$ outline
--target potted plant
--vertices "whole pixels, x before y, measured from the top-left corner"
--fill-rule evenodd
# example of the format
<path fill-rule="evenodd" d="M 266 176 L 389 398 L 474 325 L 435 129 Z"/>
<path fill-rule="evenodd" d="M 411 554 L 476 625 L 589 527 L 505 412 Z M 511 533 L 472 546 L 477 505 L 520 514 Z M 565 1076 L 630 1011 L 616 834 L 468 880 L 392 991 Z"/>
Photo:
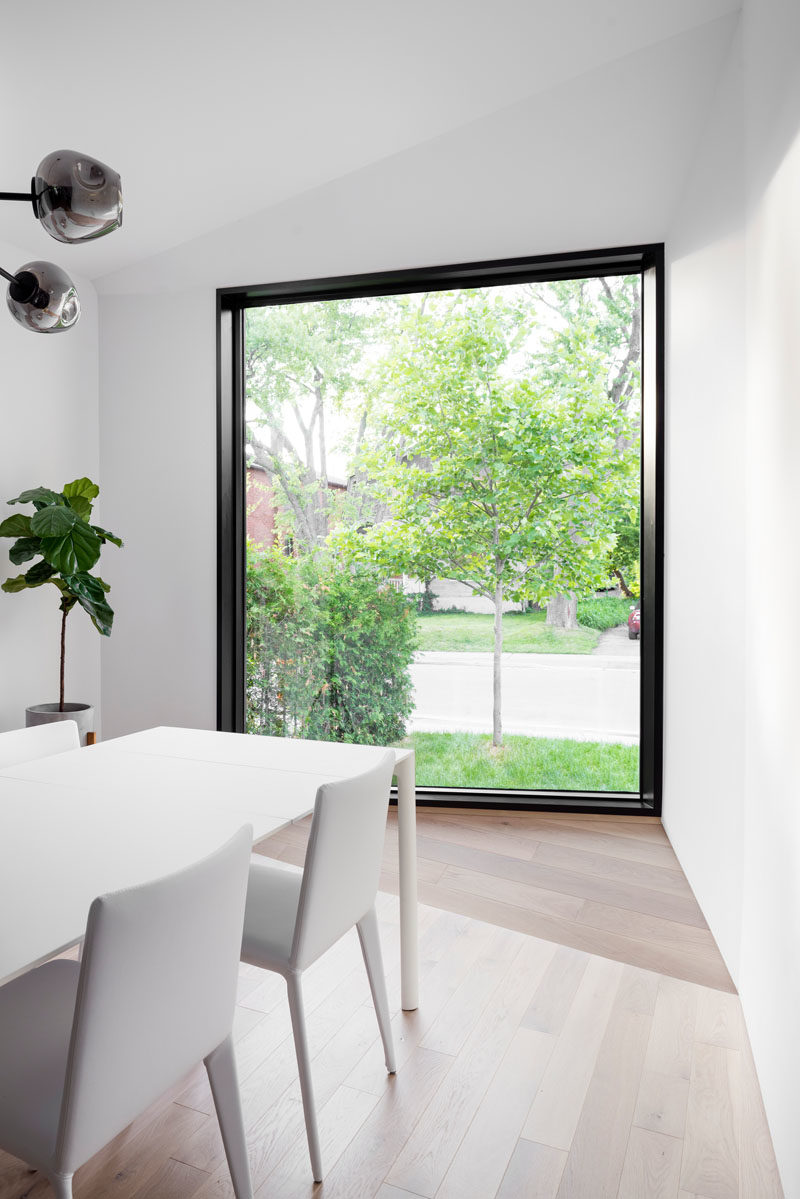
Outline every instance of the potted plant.
<path fill-rule="evenodd" d="M 86 477 L 70 482 L 59 492 L 40 486 L 23 492 L 8 504 L 33 504 L 34 514 L 16 513 L 0 523 L 0 536 L 16 538 L 9 551 L 10 562 L 19 565 L 40 558 L 24 572 L 2 583 L 2 591 L 14 593 L 52 583 L 60 593 L 61 626 L 59 699 L 57 703 L 36 704 L 26 709 L 26 725 L 71 718 L 77 722 L 84 744 L 94 724 L 92 706 L 84 703 L 64 703 L 65 675 L 66 618 L 77 604 L 84 609 L 101 635 L 110 636 L 113 620 L 113 612 L 106 599 L 110 586 L 91 572 L 107 540 L 121 547 L 123 542 L 110 532 L 90 523 L 93 501 L 99 493 L 99 487 Z"/>

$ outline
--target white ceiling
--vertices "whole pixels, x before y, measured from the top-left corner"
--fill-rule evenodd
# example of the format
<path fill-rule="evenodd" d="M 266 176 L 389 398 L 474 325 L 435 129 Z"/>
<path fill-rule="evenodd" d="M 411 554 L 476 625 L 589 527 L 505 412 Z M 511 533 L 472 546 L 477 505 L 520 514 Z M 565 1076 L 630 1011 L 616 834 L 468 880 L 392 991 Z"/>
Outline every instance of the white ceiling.
<path fill-rule="evenodd" d="M 91 246 L 59 247 L 59 262 L 79 275 L 96 279 L 449 131 L 630 54 L 738 10 L 739 0 L 340 0 L 213 0 L 139 0 L 123 6 L 93 0 L 8 6 L 3 13 L 3 190 L 25 190 L 38 161 L 52 149 L 69 147 L 94 155 L 121 172 L 125 197 L 124 228 Z M 38 257 L 52 257 L 50 245 L 25 206 L 5 204 L 0 209 L 0 238 Z"/>

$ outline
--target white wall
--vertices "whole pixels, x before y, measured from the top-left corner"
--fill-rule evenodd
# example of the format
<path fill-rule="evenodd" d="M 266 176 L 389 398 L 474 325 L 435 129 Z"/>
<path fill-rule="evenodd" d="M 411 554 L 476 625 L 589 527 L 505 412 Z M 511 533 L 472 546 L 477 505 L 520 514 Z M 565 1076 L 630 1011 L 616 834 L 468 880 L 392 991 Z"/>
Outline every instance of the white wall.
<path fill-rule="evenodd" d="M 38 484 L 58 488 L 72 479 L 86 475 L 99 483 L 97 302 L 93 287 L 72 271 L 81 298 L 82 314 L 76 327 L 61 334 L 37 335 L 18 326 L 6 310 L 4 283 L 0 303 L 0 387 L 3 399 L 0 426 L 0 516 L 32 509 L 6 507 L 5 501 Z M 0 730 L 24 726 L 26 705 L 58 700 L 60 623 L 59 597 L 54 587 L 47 587 L 12 595 L 0 594 Z M 66 699 L 100 705 L 100 638 L 83 612 L 75 609 L 67 624 Z M 12 246 L 0 243 L 0 264 L 14 271 L 33 255 Z M 14 542 L 3 538 L 0 542 L 0 581 L 21 571 L 9 562 L 7 551 Z M 59 259 L 44 246 L 42 254 Z M 97 508 L 98 520 L 103 521 L 102 507 Z"/>
<path fill-rule="evenodd" d="M 103 302 L 101 318 L 101 456 L 104 472 L 104 517 L 125 542 L 124 551 L 109 564 L 106 575 L 115 597 L 115 629 L 103 652 L 104 730 L 107 737 L 158 724 L 216 728 L 216 585 L 215 294 L 207 288 L 173 294 L 110 297 Z"/>
<path fill-rule="evenodd" d="M 748 505 L 747 612 L 747 745 L 743 922 L 740 990 L 787 1197 L 800 1195 L 800 1151 L 797 1134 L 797 1080 L 800 1075 L 800 1039 L 797 1034 L 800 987 L 797 947 L 800 943 L 800 785 L 797 748 L 800 723 L 800 624 L 791 613 L 800 589 L 797 546 L 800 505 L 800 65 L 800 9 L 795 0 L 750 0 L 745 12 L 748 216 L 747 257 L 747 485 Z M 786 620 L 772 621 L 768 613 L 769 596 L 786 608 Z"/>
<path fill-rule="evenodd" d="M 665 589 L 665 721 L 664 824 L 734 978 L 739 967 L 743 857 L 745 719 L 744 696 L 745 652 L 745 393 L 744 116 L 741 36 L 736 36 L 698 147 L 696 159 L 667 237 L 667 347 Z"/>
<path fill-rule="evenodd" d="M 796 1034 L 800 979 L 796 948 L 800 940 L 800 805 L 796 749 L 800 724 L 800 626 L 791 613 L 800 585 L 796 547 L 800 481 L 800 9 L 794 0 L 745 0 L 740 58 L 735 48 L 670 237 L 670 339 L 668 394 L 667 612 L 665 826 L 738 984 L 787 1199 L 800 1194 L 800 1157 L 796 1127 L 796 1081 L 800 1073 L 800 1040 Z M 686 602 L 695 580 L 702 580 L 702 605 Z"/>

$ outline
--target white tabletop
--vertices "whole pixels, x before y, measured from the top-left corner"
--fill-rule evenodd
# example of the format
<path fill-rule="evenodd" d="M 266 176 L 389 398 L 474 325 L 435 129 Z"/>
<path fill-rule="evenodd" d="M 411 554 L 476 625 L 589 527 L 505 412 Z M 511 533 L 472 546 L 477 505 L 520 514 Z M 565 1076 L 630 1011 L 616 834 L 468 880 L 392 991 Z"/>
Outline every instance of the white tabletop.
<path fill-rule="evenodd" d="M 311 812 L 320 783 L 360 773 L 387 752 L 380 748 L 208 732 L 164 727 L 0 770 L 0 984 L 74 943 L 83 935 L 89 905 L 96 895 L 149 880 L 182 868 L 210 852 L 244 824 L 251 824 L 255 842 Z M 397 750 L 397 762 L 407 761 L 409 751 Z"/>

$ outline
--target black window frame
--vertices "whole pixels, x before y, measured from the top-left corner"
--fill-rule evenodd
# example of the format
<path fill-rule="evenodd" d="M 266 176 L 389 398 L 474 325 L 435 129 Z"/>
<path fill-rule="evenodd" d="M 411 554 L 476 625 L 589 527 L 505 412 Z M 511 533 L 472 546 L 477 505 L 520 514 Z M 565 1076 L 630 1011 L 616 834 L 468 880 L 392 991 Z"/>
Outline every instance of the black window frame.
<path fill-rule="evenodd" d="M 617 248 L 457 264 L 218 289 L 216 295 L 217 321 L 217 728 L 241 733 L 245 726 L 245 558 L 244 349 L 246 308 L 258 306 L 525 282 L 642 273 L 641 603 L 646 634 L 641 640 L 640 703 L 640 793 L 468 790 L 418 787 L 418 802 L 486 808 L 661 815 L 663 744 L 664 347 L 664 249 L 663 242 Z"/>

